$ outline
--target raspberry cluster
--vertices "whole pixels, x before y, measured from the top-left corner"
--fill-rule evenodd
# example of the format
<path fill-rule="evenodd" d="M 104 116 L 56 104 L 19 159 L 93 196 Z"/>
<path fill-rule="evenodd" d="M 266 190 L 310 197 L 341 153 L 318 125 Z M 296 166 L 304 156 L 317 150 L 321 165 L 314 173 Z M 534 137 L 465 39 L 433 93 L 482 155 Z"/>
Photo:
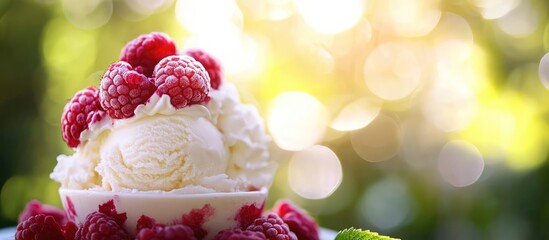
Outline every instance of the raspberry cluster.
<path fill-rule="evenodd" d="M 303 211 L 294 206 L 290 201 L 280 201 L 275 206 L 272 212 L 262 217 L 257 218 L 247 225 L 241 226 L 238 228 L 221 231 L 215 236 L 214 240 L 234 240 L 238 239 L 249 240 L 306 240 L 318 240 L 319 238 L 318 228 L 314 220 Z"/>
<path fill-rule="evenodd" d="M 170 101 L 174 108 L 178 109 L 195 104 L 203 104 L 208 101 L 210 88 L 218 89 L 221 84 L 222 78 L 221 66 L 218 60 L 203 50 L 197 49 L 190 49 L 178 56 L 176 45 L 173 40 L 164 33 L 153 32 L 148 34 L 141 35 L 126 44 L 122 50 L 119 61 L 111 64 L 101 79 L 100 88 L 89 87 L 76 93 L 72 99 L 66 104 L 61 120 L 63 138 L 69 147 L 74 148 L 79 147 L 82 133 L 107 116 L 111 119 L 124 119 L 134 117 L 137 106 L 146 104 L 153 94 L 170 96 Z"/>
<path fill-rule="evenodd" d="M 20 222 L 16 229 L 15 240 L 47 239 L 58 240 L 86 240 L 90 239 L 105 240 L 109 239 L 124 240 L 134 239 L 139 240 L 193 240 L 202 239 L 209 233 L 199 234 L 195 226 L 184 223 L 175 223 L 170 225 L 156 224 L 155 220 L 144 215 L 138 220 L 136 228 L 137 232 L 135 239 L 131 237 L 123 227 L 127 219 L 126 213 L 118 213 L 112 200 L 99 206 L 98 210 L 88 215 L 83 223 L 77 225 L 73 222 L 68 220 L 62 211 L 51 206 L 44 205 L 37 201 L 28 202 L 26 209 L 20 214 Z M 255 218 L 251 223 L 222 231 L 213 236 L 215 240 L 319 240 L 318 228 L 315 222 L 304 212 L 296 207 L 291 203 L 286 201 L 281 201 L 273 208 L 273 212 L 269 213 L 265 216 Z"/>

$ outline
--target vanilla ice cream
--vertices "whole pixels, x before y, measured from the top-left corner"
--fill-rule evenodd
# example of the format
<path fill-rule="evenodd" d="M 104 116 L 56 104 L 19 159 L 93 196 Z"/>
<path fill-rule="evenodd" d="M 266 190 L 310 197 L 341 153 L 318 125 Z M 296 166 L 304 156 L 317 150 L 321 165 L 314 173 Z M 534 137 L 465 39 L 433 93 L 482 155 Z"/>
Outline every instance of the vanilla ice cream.
<path fill-rule="evenodd" d="M 263 188 L 269 185 L 275 170 L 275 164 L 269 157 L 270 138 L 266 134 L 262 119 L 254 106 L 241 103 L 236 88 L 231 83 L 223 83 L 219 89 L 210 91 L 210 101 L 205 105 L 194 105 L 179 109 L 172 106 L 168 95 L 153 95 L 146 104 L 138 106 L 132 118 L 112 120 L 108 117 L 82 133 L 79 146 L 73 156 L 60 155 L 51 178 L 61 183 L 63 189 L 87 189 L 103 191 L 159 191 L 179 193 L 200 193 L 244 191 Z"/>

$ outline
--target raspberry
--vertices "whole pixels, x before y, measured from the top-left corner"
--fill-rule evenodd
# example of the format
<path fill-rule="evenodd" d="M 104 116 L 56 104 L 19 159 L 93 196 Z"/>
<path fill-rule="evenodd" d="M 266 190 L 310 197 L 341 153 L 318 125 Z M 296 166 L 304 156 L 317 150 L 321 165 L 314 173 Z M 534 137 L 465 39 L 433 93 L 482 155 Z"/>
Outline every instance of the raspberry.
<path fill-rule="evenodd" d="M 103 239 L 130 239 L 128 234 L 115 220 L 115 219 L 103 213 L 99 212 L 93 212 L 86 217 L 84 224 L 82 224 L 76 233 L 74 240 Z"/>
<path fill-rule="evenodd" d="M 89 87 L 77 92 L 70 101 L 66 104 L 61 118 L 62 132 L 63 139 L 67 143 L 69 147 L 76 148 L 80 143 L 80 133 L 87 129 L 90 125 L 100 120 L 106 115 L 99 102 L 99 91 L 93 87 Z"/>
<path fill-rule="evenodd" d="M 181 224 L 171 225 L 166 226 L 164 225 L 158 224 L 151 228 L 144 228 L 140 230 L 136 237 L 136 240 L 195 240 L 194 234 L 193 230 L 189 227 L 185 225 Z"/>
<path fill-rule="evenodd" d="M 19 224 L 16 229 L 15 240 L 31 240 L 38 239 L 59 240 L 63 240 L 64 238 L 61 228 L 53 216 L 49 216 L 44 214 L 38 214 L 33 216 L 32 216 L 20 223 Z"/>
<path fill-rule="evenodd" d="M 99 206 L 99 212 L 104 214 L 114 219 L 118 225 L 122 226 L 125 222 L 127 219 L 127 215 L 124 211 L 124 213 L 118 213 L 114 204 L 114 202 L 112 199 L 100 205 Z"/>
<path fill-rule="evenodd" d="M 318 240 L 319 238 L 318 226 L 314 220 L 304 212 L 296 207 L 291 203 L 287 201 L 281 201 L 274 206 L 274 212 L 278 214 L 282 219 L 289 227 L 291 231 L 295 233 L 299 240 Z"/>
<path fill-rule="evenodd" d="M 241 230 L 240 228 L 237 228 L 233 229 L 220 231 L 214 238 L 214 240 L 264 240 L 266 239 L 265 235 L 261 232 L 252 231 L 248 230 Z"/>
<path fill-rule="evenodd" d="M 138 219 L 136 227 L 136 232 L 140 232 L 141 229 L 149 228 L 153 228 L 155 225 L 155 220 L 145 215 L 140 215 L 142 216 Z"/>
<path fill-rule="evenodd" d="M 273 240 L 297 240 L 296 236 L 290 230 L 287 224 L 277 215 L 271 212 L 268 216 L 255 219 L 251 225 L 246 228 L 251 231 L 262 232 L 266 237 L 266 239 Z"/>
<path fill-rule="evenodd" d="M 156 88 L 152 82 L 144 75 L 139 73 L 133 69 L 131 65 L 125 62 L 121 61 L 111 65 L 101 80 L 100 93 L 100 102 L 102 106 L 112 118 L 119 119 L 128 118 L 134 116 L 134 111 L 138 105 L 145 103 L 154 92 Z"/>
<path fill-rule="evenodd" d="M 159 95 L 166 94 L 170 96 L 172 105 L 176 108 L 181 108 L 190 105 L 200 103 L 207 101 L 210 85 L 210 78 L 201 63 L 188 56 L 170 56 L 161 60 L 155 68 L 154 72 L 155 84 L 158 88 L 156 92 Z"/>
<path fill-rule="evenodd" d="M 263 201 L 263 204 L 259 205 L 255 203 L 251 204 L 243 205 L 238 211 L 234 219 L 238 222 L 238 226 L 243 229 L 244 229 L 250 225 L 255 219 L 261 216 L 263 208 L 265 203 Z"/>
<path fill-rule="evenodd" d="M 153 32 L 148 34 L 142 35 L 131 41 L 125 45 L 121 52 L 120 60 L 128 62 L 137 69 L 141 69 L 141 72 L 147 76 L 151 77 L 156 64 L 162 59 L 168 56 L 175 55 L 176 53 L 176 46 L 172 39 L 163 33 Z"/>
<path fill-rule="evenodd" d="M 62 227 L 63 233 L 65 237 L 65 240 L 74 240 L 75 238 L 76 232 L 78 231 L 78 227 L 74 222 L 70 221 L 69 221 Z"/>
<path fill-rule="evenodd" d="M 223 74 L 220 62 L 211 55 L 204 51 L 199 49 L 190 49 L 185 52 L 185 54 L 193 58 L 197 61 L 201 63 L 207 72 L 210 78 L 211 87 L 214 89 L 218 89 L 222 82 L 222 78 Z"/>
<path fill-rule="evenodd" d="M 43 204 L 39 201 L 37 200 L 33 200 L 29 202 L 28 202 L 25 208 L 21 214 L 19 215 L 18 222 L 22 222 L 32 216 L 39 214 L 43 214 L 48 216 L 52 216 L 56 221 L 56 222 L 60 224 L 64 224 L 67 221 L 65 213 L 61 210 L 52 206 Z"/>

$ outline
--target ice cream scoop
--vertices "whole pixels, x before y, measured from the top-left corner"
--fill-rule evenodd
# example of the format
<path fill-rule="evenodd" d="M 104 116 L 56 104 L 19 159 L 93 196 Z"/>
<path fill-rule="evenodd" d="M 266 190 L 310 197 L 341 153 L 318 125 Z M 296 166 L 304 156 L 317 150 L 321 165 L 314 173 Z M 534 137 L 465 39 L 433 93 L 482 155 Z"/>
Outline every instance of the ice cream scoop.
<path fill-rule="evenodd" d="M 231 83 L 225 83 L 217 90 L 212 91 L 209 103 L 205 105 L 194 105 L 178 109 L 172 106 L 168 95 L 153 95 L 146 104 L 137 106 L 134 117 L 126 119 L 111 119 L 107 117 L 83 132 L 80 139 L 81 143 L 73 156 L 58 156 L 58 163 L 50 177 L 61 183 L 63 188 L 76 189 L 88 189 L 108 191 L 161 191 L 179 193 L 202 193 L 243 191 L 263 188 L 269 185 L 277 165 L 270 159 L 269 150 L 270 139 L 266 133 L 260 116 L 255 107 L 241 103 L 236 88 Z"/>

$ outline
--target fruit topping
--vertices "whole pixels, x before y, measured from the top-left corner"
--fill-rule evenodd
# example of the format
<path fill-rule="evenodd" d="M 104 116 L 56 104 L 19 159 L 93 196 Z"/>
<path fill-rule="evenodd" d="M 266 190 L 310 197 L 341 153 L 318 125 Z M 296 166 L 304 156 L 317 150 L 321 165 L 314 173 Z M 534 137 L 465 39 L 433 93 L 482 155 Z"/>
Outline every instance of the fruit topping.
<path fill-rule="evenodd" d="M 208 53 L 200 49 L 190 49 L 186 51 L 185 50 L 185 54 L 193 58 L 197 61 L 201 63 L 207 72 L 210 78 L 211 88 L 218 89 L 222 82 L 222 78 L 223 74 L 220 62 Z"/>
<path fill-rule="evenodd" d="M 101 120 L 105 116 L 105 112 L 100 105 L 99 92 L 95 87 L 89 87 L 77 92 L 73 97 L 65 106 L 61 119 L 62 135 L 65 142 L 72 148 L 76 148 L 80 143 L 80 136 L 83 131 L 89 128 L 90 125 Z"/>
<path fill-rule="evenodd" d="M 156 65 L 160 60 L 168 56 L 175 55 L 177 51 L 175 44 L 172 39 L 163 33 L 153 32 L 152 33 L 141 35 L 135 39 L 127 43 L 124 47 L 121 52 L 120 60 L 128 62 L 140 72 L 149 77 L 151 76 Z"/>
<path fill-rule="evenodd" d="M 101 106 L 105 109 L 110 116 L 115 119 L 122 119 L 134 116 L 134 111 L 138 105 L 145 103 L 154 92 L 156 88 L 152 82 L 144 75 L 134 70 L 130 64 L 121 61 L 116 63 L 111 64 L 101 80 L 100 93 Z"/>
<path fill-rule="evenodd" d="M 190 105 L 203 103 L 208 100 L 208 95 L 210 87 L 210 78 L 201 63 L 190 57 L 186 56 L 170 56 L 161 60 L 155 68 L 154 73 L 154 80 L 157 87 L 156 93 L 161 96 L 161 95 L 166 94 L 170 96 L 171 104 L 176 108 L 182 108 Z"/>

